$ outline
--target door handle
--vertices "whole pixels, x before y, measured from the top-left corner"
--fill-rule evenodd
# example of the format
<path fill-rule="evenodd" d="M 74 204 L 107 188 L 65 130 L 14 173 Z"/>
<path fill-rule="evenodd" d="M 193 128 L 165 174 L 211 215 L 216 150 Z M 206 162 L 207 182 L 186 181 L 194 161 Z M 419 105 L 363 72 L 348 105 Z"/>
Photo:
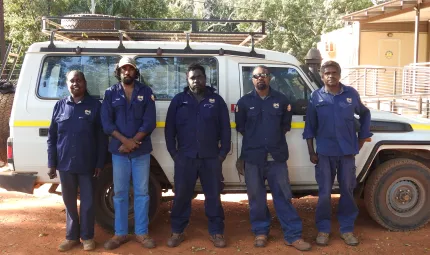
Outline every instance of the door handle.
<path fill-rule="evenodd" d="M 48 136 L 48 128 L 39 128 L 39 136 L 44 137 Z"/>

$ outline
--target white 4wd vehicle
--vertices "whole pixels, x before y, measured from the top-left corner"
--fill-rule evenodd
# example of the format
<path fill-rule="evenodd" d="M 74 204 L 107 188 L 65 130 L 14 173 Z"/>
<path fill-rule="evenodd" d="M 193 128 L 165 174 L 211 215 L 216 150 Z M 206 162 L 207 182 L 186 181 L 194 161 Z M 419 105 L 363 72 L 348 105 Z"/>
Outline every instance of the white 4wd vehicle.
<path fill-rule="evenodd" d="M 207 85 L 214 87 L 225 100 L 229 108 L 232 131 L 231 150 L 223 164 L 223 173 L 225 180 L 224 193 L 246 192 L 244 177 L 238 174 L 235 165 L 241 150 L 242 136 L 234 130 L 234 107 L 240 97 L 252 90 L 251 73 L 256 64 L 269 66 L 272 75 L 271 86 L 288 96 L 293 106 L 292 130 L 286 134 L 290 152 L 288 163 L 291 185 L 296 196 L 317 194 L 318 188 L 315 178 L 314 165 L 310 162 L 306 143 L 302 138 L 306 106 L 311 92 L 321 87 L 320 80 L 291 55 L 262 49 L 254 49 L 252 40 L 264 37 L 264 30 L 251 36 L 244 34 L 204 34 L 212 41 L 222 36 L 221 40 L 241 40 L 252 43 L 252 47 L 220 43 L 186 42 L 167 42 L 168 38 L 157 37 L 162 41 L 123 41 L 120 35 L 120 40 L 98 41 L 94 40 L 58 41 L 35 43 L 27 50 L 14 100 L 10 123 L 10 136 L 8 140 L 8 161 L 10 170 L 0 174 L 0 186 L 6 189 L 30 193 L 44 183 L 53 183 L 51 191 L 54 192 L 59 183 L 59 179 L 50 180 L 47 174 L 47 132 L 55 102 L 68 94 L 65 79 L 66 71 L 78 68 L 85 73 L 90 94 L 101 99 L 106 88 L 117 82 L 113 74 L 114 67 L 121 56 L 126 55 L 135 58 L 143 80 L 151 87 L 156 98 L 157 127 L 152 134 L 153 151 L 151 155 L 150 196 L 150 218 L 154 217 L 162 200 L 162 193 L 174 187 L 174 173 L 173 162 L 166 148 L 163 129 L 170 100 L 186 86 L 186 69 L 189 64 L 197 62 L 205 67 L 207 75 Z M 430 120 L 411 119 L 390 113 L 372 111 L 371 131 L 375 134 L 356 157 L 358 186 L 356 190 L 357 197 L 364 197 L 367 209 L 373 219 L 390 230 L 413 230 L 426 224 L 430 218 Z M 98 180 L 95 200 L 97 223 L 108 229 L 113 229 L 114 210 L 112 201 L 113 189 L 111 164 L 107 162 L 106 166 Z M 61 28 L 55 33 L 65 39 L 74 39 L 75 32 Z M 191 38 L 204 40 L 200 33 L 191 33 Z M 128 37 L 139 37 L 139 33 L 128 33 Z M 201 187 L 197 184 L 196 193 L 201 192 Z M 130 207 L 130 225 L 133 218 Z M 114 29 L 110 34 L 122 32 Z M 44 24 L 50 21 L 45 17 Z M 90 30 L 86 34 L 91 38 Z M 336 184 L 333 193 L 337 190 Z"/>

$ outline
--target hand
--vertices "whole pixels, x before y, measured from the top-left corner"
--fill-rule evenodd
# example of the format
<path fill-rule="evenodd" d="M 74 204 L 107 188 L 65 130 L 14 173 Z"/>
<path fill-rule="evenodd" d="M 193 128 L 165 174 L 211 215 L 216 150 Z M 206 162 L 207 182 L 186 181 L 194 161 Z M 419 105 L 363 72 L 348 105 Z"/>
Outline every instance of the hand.
<path fill-rule="evenodd" d="M 314 153 L 311 153 L 310 156 L 310 161 L 314 164 L 318 164 L 318 159 L 319 161 L 318 157 L 318 154 Z"/>
<path fill-rule="evenodd" d="M 102 170 L 101 168 L 95 168 L 93 177 L 99 177 L 100 173 Z"/>
<path fill-rule="evenodd" d="M 131 151 L 127 149 L 126 148 L 124 145 L 121 145 L 118 150 L 120 153 L 125 153 L 123 154 L 127 153 L 130 153 Z"/>
<path fill-rule="evenodd" d="M 123 147 L 124 145 L 126 149 L 130 151 L 134 151 L 136 149 L 140 147 L 138 146 L 142 143 L 141 142 L 136 141 L 133 139 L 129 138 L 129 140 L 128 138 L 124 144 L 123 142 Z"/>
<path fill-rule="evenodd" d="M 359 151 L 360 151 L 364 144 L 366 140 L 367 139 L 359 139 Z"/>
<path fill-rule="evenodd" d="M 218 157 L 221 163 L 225 160 L 225 157 L 220 156 Z"/>
<path fill-rule="evenodd" d="M 51 178 L 49 179 L 53 179 L 57 177 L 56 169 L 55 167 L 51 167 L 50 169 L 49 167 L 48 176 Z"/>

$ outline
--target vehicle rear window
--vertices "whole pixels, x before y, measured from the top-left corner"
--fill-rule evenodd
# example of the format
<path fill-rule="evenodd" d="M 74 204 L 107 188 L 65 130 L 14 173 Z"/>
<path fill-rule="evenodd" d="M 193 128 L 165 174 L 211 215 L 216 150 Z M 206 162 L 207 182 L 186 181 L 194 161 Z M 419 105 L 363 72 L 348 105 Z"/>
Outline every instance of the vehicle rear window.
<path fill-rule="evenodd" d="M 205 69 L 206 77 L 206 85 L 218 89 L 218 74 L 217 59 L 212 57 L 137 57 L 136 61 L 141 74 L 141 78 L 146 84 L 152 88 L 156 100 L 171 100 L 177 93 L 182 92 L 187 85 L 187 80 L 186 75 L 187 69 L 190 64 L 195 63 L 202 65 Z"/>
<path fill-rule="evenodd" d="M 93 96 L 100 99 L 104 97 L 104 93 L 107 88 L 118 82 L 114 74 L 115 66 L 118 62 L 121 56 L 48 56 L 44 60 L 38 87 L 38 96 L 45 99 L 59 99 L 69 95 L 66 80 L 66 75 L 69 70 L 81 70 L 85 75 L 87 82 L 87 91 Z M 218 68 L 216 58 L 208 57 L 137 57 L 136 61 L 141 75 L 139 79 L 152 88 L 156 100 L 170 100 L 187 86 L 186 72 L 189 65 L 196 62 L 205 68 L 207 85 L 218 89 Z"/>
<path fill-rule="evenodd" d="M 58 99 L 69 95 L 66 82 L 66 75 L 69 70 L 79 70 L 84 73 L 87 81 L 87 89 L 90 94 L 96 98 L 103 98 L 105 90 L 112 85 L 118 82 L 114 75 L 115 64 L 119 62 L 120 56 L 49 56 L 44 59 L 42 71 L 39 82 L 38 91 L 38 96 L 47 99 Z"/>

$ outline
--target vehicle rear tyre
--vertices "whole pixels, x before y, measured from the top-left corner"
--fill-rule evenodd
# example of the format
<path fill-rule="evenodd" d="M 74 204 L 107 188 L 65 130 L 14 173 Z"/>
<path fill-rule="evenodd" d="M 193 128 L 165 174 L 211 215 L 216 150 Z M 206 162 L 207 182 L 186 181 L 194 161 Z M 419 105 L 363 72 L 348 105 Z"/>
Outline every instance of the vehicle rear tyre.
<path fill-rule="evenodd" d="M 381 225 L 386 228 L 393 231 L 408 231 L 420 228 L 426 224 L 430 219 L 430 169 L 423 164 L 414 160 L 402 158 L 387 161 L 380 165 L 371 175 L 367 181 L 364 192 L 365 204 L 368 212 L 373 219 Z"/>
<path fill-rule="evenodd" d="M 7 162 L 7 140 L 10 134 L 9 131 L 9 121 L 11 113 L 12 106 L 14 98 L 14 94 L 12 93 L 8 93 L 10 94 L 0 94 L 0 149 L 0 167 L 3 167 Z"/>
<path fill-rule="evenodd" d="M 113 183 L 112 167 L 110 166 L 103 170 L 98 179 L 96 184 L 95 195 L 95 215 L 97 224 L 109 232 L 114 232 L 114 207 L 113 198 L 114 194 Z M 161 187 L 158 181 L 151 172 L 150 174 L 149 181 L 149 193 L 150 197 L 149 216 L 150 223 L 154 220 L 157 214 L 161 201 L 162 194 L 161 193 Z M 133 190 L 132 185 L 130 185 L 129 202 L 129 208 L 128 223 L 130 232 L 134 232 L 134 225 Z"/>

